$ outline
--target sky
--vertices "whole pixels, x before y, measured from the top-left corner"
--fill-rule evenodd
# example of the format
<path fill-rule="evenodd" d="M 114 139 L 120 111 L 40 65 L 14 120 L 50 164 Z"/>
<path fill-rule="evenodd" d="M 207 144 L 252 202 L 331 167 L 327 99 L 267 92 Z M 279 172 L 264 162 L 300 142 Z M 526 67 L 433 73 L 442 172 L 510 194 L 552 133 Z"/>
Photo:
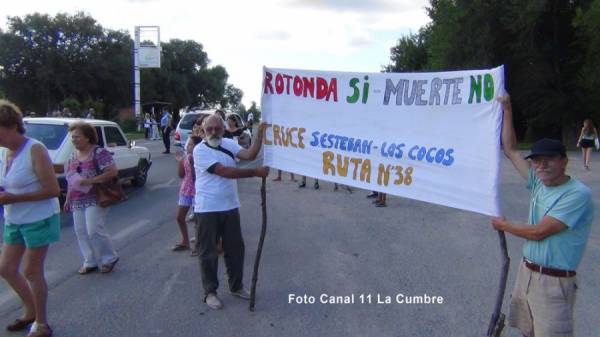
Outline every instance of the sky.
<path fill-rule="evenodd" d="M 133 36 L 135 26 L 160 26 L 160 37 L 163 42 L 172 39 L 190 39 L 202 44 L 211 62 L 209 66 L 223 65 L 229 74 L 228 82 L 244 92 L 243 102 L 248 108 L 253 100 L 260 106 L 262 67 L 361 72 L 379 72 L 383 66 L 389 64 L 390 50 L 400 37 L 417 31 L 430 21 L 426 14 L 427 0 L 263 0 L 256 1 L 238 0 L 187 1 L 181 0 L 108 0 L 102 1 L 74 0 L 22 0 L 6 2 L 0 8 L 0 27 L 6 30 L 7 16 L 22 16 L 36 12 L 47 14 L 86 12 L 105 28 L 128 31 Z"/>

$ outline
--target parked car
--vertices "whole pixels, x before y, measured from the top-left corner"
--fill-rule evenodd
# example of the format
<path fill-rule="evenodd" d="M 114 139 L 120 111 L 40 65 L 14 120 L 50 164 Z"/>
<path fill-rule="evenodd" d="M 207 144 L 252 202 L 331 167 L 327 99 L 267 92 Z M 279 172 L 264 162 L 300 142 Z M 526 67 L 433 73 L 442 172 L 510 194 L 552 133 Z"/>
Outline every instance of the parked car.
<path fill-rule="evenodd" d="M 192 130 L 193 124 L 198 117 L 202 114 L 211 115 L 217 110 L 215 109 L 208 110 L 198 110 L 189 112 L 182 116 L 175 130 L 174 137 L 174 145 L 182 147 L 186 144 L 187 140 L 191 134 Z"/>
<path fill-rule="evenodd" d="M 81 121 L 91 124 L 96 130 L 98 134 L 99 146 L 106 148 L 113 156 L 118 169 L 120 181 L 131 181 L 134 186 L 141 187 L 146 183 L 148 172 L 152 164 L 151 154 L 147 148 L 135 145 L 135 142 L 128 141 L 125 135 L 118 124 L 110 121 L 94 119 L 52 118 L 23 118 L 27 136 L 36 139 L 46 146 L 54 166 L 63 198 L 66 194 L 67 186 L 65 175 L 65 165 L 74 150 L 68 130 L 69 125 Z"/>
<path fill-rule="evenodd" d="M 174 145 L 182 147 L 186 144 L 187 140 L 191 134 L 194 121 L 202 114 L 211 115 L 215 113 L 216 109 L 209 109 L 207 110 L 199 110 L 188 112 L 182 116 L 176 128 L 174 136 Z M 251 141 L 251 135 L 248 130 L 244 130 L 244 134 L 236 139 L 240 145 L 245 148 L 249 148 Z M 238 127 L 244 126 L 242 118 L 236 113 L 227 113 L 226 118 L 233 116 L 236 120 Z"/>

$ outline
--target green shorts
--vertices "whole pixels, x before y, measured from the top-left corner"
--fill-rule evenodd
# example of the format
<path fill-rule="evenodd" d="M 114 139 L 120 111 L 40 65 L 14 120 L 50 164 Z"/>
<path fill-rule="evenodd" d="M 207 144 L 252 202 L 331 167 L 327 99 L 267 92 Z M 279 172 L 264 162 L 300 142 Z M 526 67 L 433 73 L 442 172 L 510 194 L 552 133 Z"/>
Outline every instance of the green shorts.
<path fill-rule="evenodd" d="M 44 246 L 59 240 L 60 236 L 60 218 L 59 214 L 54 214 L 54 215 L 46 219 L 31 223 L 17 225 L 6 222 L 4 223 L 3 239 L 6 244 L 19 244 L 24 245 L 28 248 L 34 248 Z"/>

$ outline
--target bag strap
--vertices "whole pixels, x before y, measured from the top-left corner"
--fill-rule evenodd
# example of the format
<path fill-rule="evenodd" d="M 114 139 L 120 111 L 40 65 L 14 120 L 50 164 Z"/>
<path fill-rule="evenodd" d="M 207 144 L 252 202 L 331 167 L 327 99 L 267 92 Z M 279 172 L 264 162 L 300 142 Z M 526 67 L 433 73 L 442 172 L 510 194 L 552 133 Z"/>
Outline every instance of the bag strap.
<path fill-rule="evenodd" d="M 200 144 L 204 144 L 209 148 L 218 151 L 219 151 L 226 154 L 232 158 L 235 162 L 235 157 L 232 152 L 224 148 L 220 145 L 217 147 L 212 147 L 210 146 L 205 142 L 204 141 Z"/>
<path fill-rule="evenodd" d="M 93 157 L 92 159 L 96 173 L 96 175 L 100 175 L 102 173 L 99 167 L 99 165 L 97 159 L 97 152 L 100 147 L 98 146 L 96 146 L 93 151 Z"/>

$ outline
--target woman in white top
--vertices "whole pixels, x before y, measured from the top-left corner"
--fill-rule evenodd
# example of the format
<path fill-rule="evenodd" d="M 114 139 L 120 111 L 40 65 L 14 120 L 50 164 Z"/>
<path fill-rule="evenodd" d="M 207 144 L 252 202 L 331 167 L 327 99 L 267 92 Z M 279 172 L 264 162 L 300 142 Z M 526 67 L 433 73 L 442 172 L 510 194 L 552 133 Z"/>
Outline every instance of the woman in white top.
<path fill-rule="evenodd" d="M 145 139 L 149 139 L 151 135 L 152 122 L 149 113 L 146 113 L 145 116 L 144 121 Z"/>
<path fill-rule="evenodd" d="M 44 275 L 44 262 L 49 244 L 58 241 L 60 236 L 60 224 L 58 198 L 60 191 L 51 160 L 44 145 L 24 136 L 25 131 L 20 109 L 8 101 L 0 100 L 0 147 L 6 148 L 0 151 L 0 185 L 4 189 L 0 194 L 0 202 L 5 208 L 4 230 L 3 235 L 4 242 L 0 262 L 0 274 L 20 297 L 24 306 L 24 314 L 7 326 L 6 330 L 13 331 L 23 330 L 33 322 L 28 337 L 47 337 L 52 335 L 52 331 L 48 325 L 46 313 L 47 285 Z M 24 258 L 23 274 L 19 270 L 22 258 Z"/>

